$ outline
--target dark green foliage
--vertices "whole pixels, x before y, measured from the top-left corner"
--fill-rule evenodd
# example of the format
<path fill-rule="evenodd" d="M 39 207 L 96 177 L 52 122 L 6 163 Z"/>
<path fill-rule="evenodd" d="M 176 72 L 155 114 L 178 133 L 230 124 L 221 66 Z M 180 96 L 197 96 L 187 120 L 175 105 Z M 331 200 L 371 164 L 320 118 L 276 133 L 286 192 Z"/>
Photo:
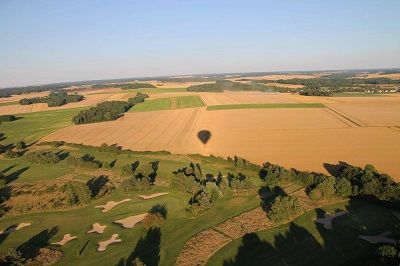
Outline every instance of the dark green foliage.
<path fill-rule="evenodd" d="M 232 174 L 228 173 L 228 177 L 227 177 L 229 185 L 229 186 L 233 191 L 236 195 L 236 193 L 247 192 L 254 188 L 254 185 L 250 179 L 250 178 L 241 173 L 240 173 L 236 176 Z"/>
<path fill-rule="evenodd" d="M 123 190 L 127 192 L 134 191 L 144 191 L 150 189 L 152 185 L 148 179 L 144 177 L 140 177 L 136 176 L 131 178 L 123 180 L 123 181 L 121 184 L 122 191 Z"/>
<path fill-rule="evenodd" d="M 226 80 L 221 80 L 223 81 L 217 81 L 214 83 L 210 83 L 197 85 L 193 85 L 187 88 L 188 91 L 203 92 L 223 92 L 224 90 L 243 91 L 250 91 L 254 90 L 259 91 L 264 91 L 268 89 L 265 85 L 257 83 L 250 83 L 250 84 L 238 82 L 234 82 Z"/>
<path fill-rule="evenodd" d="M 261 167 L 258 165 L 250 162 L 243 158 L 239 157 L 235 155 L 233 158 L 229 157 L 227 157 L 227 160 L 231 162 L 232 162 L 233 166 L 237 168 L 248 170 L 256 171 L 260 171 Z"/>
<path fill-rule="evenodd" d="M 115 154 L 119 154 L 122 149 L 122 147 L 120 146 L 115 145 L 117 144 L 108 145 L 105 143 L 104 143 L 100 145 L 99 150 L 101 152 L 109 152 Z"/>
<path fill-rule="evenodd" d="M 378 256 L 382 265 L 399 265 L 400 263 L 400 241 L 399 241 L 393 245 L 383 245 L 378 248 L 377 253 Z"/>
<path fill-rule="evenodd" d="M 121 175 L 130 176 L 130 177 L 122 182 L 121 187 L 124 191 L 137 191 L 146 190 L 150 189 L 152 185 L 154 185 L 156 175 L 157 175 L 158 166 L 158 162 L 156 161 L 148 164 L 142 165 L 138 171 L 136 171 L 139 165 L 138 161 L 131 164 L 125 165 L 122 169 Z"/>
<path fill-rule="evenodd" d="M 16 120 L 16 117 L 13 115 L 0 115 L 0 122 L 7 122 Z"/>
<path fill-rule="evenodd" d="M 70 182 L 64 185 L 63 189 L 66 195 L 66 199 L 68 203 L 68 204 L 73 205 L 85 204 L 89 202 L 91 199 L 91 193 L 88 186 L 84 183 L 77 181 L 73 182 Z"/>
<path fill-rule="evenodd" d="M 60 161 L 61 159 L 59 155 L 53 152 L 47 151 L 49 152 L 43 151 L 34 151 L 36 152 L 31 152 L 26 154 L 25 156 L 28 161 L 40 164 L 54 164 Z"/>
<path fill-rule="evenodd" d="M 199 190 L 189 201 L 189 203 L 186 209 L 187 211 L 196 216 L 213 207 L 215 203 L 211 201 L 211 195 L 207 194 L 204 190 Z"/>
<path fill-rule="evenodd" d="M 198 192 L 201 188 L 201 184 L 196 180 L 194 176 L 190 175 L 186 175 L 182 172 L 180 172 L 175 174 L 171 181 L 171 188 L 175 190 L 180 191 L 186 192 L 194 194 Z"/>
<path fill-rule="evenodd" d="M 67 159 L 67 163 L 71 165 L 76 167 L 80 167 L 84 168 L 91 169 L 101 168 L 103 163 L 97 160 L 92 156 L 88 154 L 87 154 L 79 158 L 77 158 L 73 156 L 69 156 Z"/>
<path fill-rule="evenodd" d="M 81 95 L 77 94 L 69 94 L 65 91 L 60 91 L 56 92 L 52 92 L 47 96 L 43 97 L 25 98 L 20 100 L 19 103 L 22 105 L 28 105 L 36 103 L 47 103 L 49 107 L 61 106 L 68 103 L 74 102 L 78 102 L 84 99 L 85 98 Z"/>
<path fill-rule="evenodd" d="M 81 111 L 79 114 L 72 118 L 75 124 L 79 124 L 94 123 L 98 122 L 115 120 L 120 117 L 133 106 L 136 104 L 145 101 L 143 100 L 149 96 L 139 92 L 135 97 L 128 99 L 128 102 L 120 101 L 109 101 L 100 103 L 95 106 L 89 109 Z"/>
<path fill-rule="evenodd" d="M 299 94 L 301 95 L 308 96 L 333 96 L 333 91 L 330 90 L 325 88 L 322 88 L 318 86 L 307 86 L 304 88 L 299 90 Z"/>
<path fill-rule="evenodd" d="M 336 181 L 335 187 L 336 193 L 337 194 L 341 196 L 346 197 L 350 196 L 352 193 L 352 186 L 350 182 L 347 179 L 343 178 L 338 178 Z"/>
<path fill-rule="evenodd" d="M 277 222 L 278 223 L 286 221 L 294 217 L 295 216 L 300 215 L 303 211 L 300 202 L 296 197 L 286 196 L 279 196 L 277 197 L 276 197 L 270 208 L 270 211 L 268 212 L 268 216 L 273 222 Z"/>
<path fill-rule="evenodd" d="M 148 83 L 140 83 L 134 82 L 136 83 L 132 83 L 119 85 L 120 88 L 124 90 L 129 89 L 133 89 L 150 88 L 157 88 L 153 85 Z"/>
<path fill-rule="evenodd" d="M 349 165 L 345 165 L 339 170 L 338 179 L 343 178 L 347 180 L 351 183 L 352 189 L 352 195 L 355 196 L 359 195 L 362 196 L 371 196 L 383 201 L 399 206 L 400 196 L 400 185 L 395 182 L 389 175 L 383 174 L 377 172 L 372 165 L 367 165 L 364 169 L 356 167 Z"/>

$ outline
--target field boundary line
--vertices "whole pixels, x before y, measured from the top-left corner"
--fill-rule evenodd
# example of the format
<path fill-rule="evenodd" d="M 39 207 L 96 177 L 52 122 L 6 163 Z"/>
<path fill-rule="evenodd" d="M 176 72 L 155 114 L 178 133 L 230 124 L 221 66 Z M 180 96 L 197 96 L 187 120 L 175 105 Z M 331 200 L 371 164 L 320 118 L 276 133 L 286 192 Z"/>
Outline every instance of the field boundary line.
<path fill-rule="evenodd" d="M 325 105 L 327 109 L 331 110 L 332 111 L 343 118 L 350 122 L 359 127 L 364 127 L 358 123 L 354 121 L 350 118 L 343 114 L 342 114 L 336 110 L 331 107 L 327 105 Z"/>

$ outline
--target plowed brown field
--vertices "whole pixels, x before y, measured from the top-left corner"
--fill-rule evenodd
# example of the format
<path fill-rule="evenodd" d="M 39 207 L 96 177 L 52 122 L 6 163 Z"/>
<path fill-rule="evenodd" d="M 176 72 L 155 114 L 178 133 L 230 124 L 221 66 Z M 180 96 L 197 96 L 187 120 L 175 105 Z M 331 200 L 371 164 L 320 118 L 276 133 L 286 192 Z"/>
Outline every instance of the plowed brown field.
<path fill-rule="evenodd" d="M 399 108 L 400 97 L 369 97 L 362 98 L 305 97 L 287 94 L 265 94 L 261 100 L 250 94 L 236 93 L 202 95 L 207 104 L 236 103 L 253 101 L 268 102 L 305 102 L 309 101 L 325 103 L 329 108 L 309 109 L 247 109 L 208 111 L 203 108 L 180 109 L 176 110 L 129 113 L 117 121 L 67 127 L 44 138 L 44 140 L 63 140 L 69 142 L 97 145 L 104 143 L 112 144 L 116 143 L 126 148 L 137 150 L 166 150 L 176 153 L 196 153 L 226 156 L 237 155 L 258 163 L 267 161 L 304 170 L 327 172 L 323 163 L 335 164 L 342 161 L 359 167 L 371 162 L 378 170 L 388 173 L 400 180 L 400 116 Z M 197 132 L 204 129 L 211 131 L 212 137 L 206 146 L 197 139 Z"/>

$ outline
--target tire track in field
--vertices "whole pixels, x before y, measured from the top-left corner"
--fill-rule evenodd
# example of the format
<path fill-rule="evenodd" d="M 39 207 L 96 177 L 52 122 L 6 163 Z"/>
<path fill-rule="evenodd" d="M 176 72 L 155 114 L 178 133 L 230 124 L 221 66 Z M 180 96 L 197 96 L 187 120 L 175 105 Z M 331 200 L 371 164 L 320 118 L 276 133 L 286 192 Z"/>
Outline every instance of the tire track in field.
<path fill-rule="evenodd" d="M 357 127 L 363 127 L 365 123 L 364 123 L 361 121 L 352 117 L 345 113 L 341 111 L 339 111 L 335 109 L 329 105 L 325 104 L 326 108 L 330 110 L 341 117 L 345 119 Z M 355 120 L 358 120 L 358 122 L 353 121 Z M 361 123 L 358 123 L 359 122 Z"/>
<path fill-rule="evenodd" d="M 191 133 L 191 129 L 197 120 L 198 115 L 200 110 L 200 108 L 195 108 L 187 119 L 182 125 L 182 126 L 177 132 L 175 136 L 172 141 L 172 145 L 177 146 L 179 150 L 183 150 L 183 147 L 185 143 L 184 139 L 185 140 L 186 140 L 190 137 Z"/>
<path fill-rule="evenodd" d="M 190 136 L 191 136 L 195 133 L 193 133 L 197 125 L 198 121 L 199 118 L 203 108 L 197 108 L 196 114 L 193 119 L 193 123 L 192 123 L 190 128 L 184 139 L 181 143 L 180 150 L 181 148 L 182 152 L 187 153 L 187 148 L 186 148 L 189 141 Z"/>

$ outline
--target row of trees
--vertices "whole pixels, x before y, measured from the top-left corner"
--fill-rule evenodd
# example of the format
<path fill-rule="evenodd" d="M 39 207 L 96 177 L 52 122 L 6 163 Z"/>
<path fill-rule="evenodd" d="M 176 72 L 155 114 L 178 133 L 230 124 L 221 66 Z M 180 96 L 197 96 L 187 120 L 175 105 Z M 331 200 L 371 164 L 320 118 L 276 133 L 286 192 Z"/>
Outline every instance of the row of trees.
<path fill-rule="evenodd" d="M 272 187 L 277 185 L 281 182 L 293 182 L 305 186 L 310 198 L 317 200 L 323 197 L 327 198 L 335 196 L 347 197 L 350 196 L 371 198 L 398 208 L 400 208 L 400 184 L 396 183 L 389 175 L 380 173 L 371 165 L 366 165 L 364 168 L 356 167 L 346 164 L 342 165 L 336 176 L 330 176 L 318 173 L 312 173 L 305 171 L 300 171 L 293 169 L 287 169 L 278 165 L 271 164 L 267 162 L 260 171 L 260 178 L 266 182 L 266 184 Z"/>
<path fill-rule="evenodd" d="M 321 88 L 321 87 L 317 85 L 315 86 L 306 86 L 305 88 L 298 90 L 298 92 L 300 95 L 309 96 L 333 96 L 334 94 L 332 90 L 325 88 Z"/>
<path fill-rule="evenodd" d="M 94 156 L 87 154 L 85 154 L 85 155 L 79 158 L 70 155 L 67 159 L 67 164 L 71 165 L 75 167 L 79 167 L 89 169 L 94 169 L 101 168 L 103 164 L 103 162 L 96 160 Z"/>
<path fill-rule="evenodd" d="M 67 103 L 76 102 L 82 101 L 84 98 L 83 96 L 75 93 L 76 94 L 69 94 L 65 91 L 57 91 L 55 92 L 50 92 L 49 96 L 42 97 L 26 98 L 20 100 L 19 103 L 22 105 L 28 105 L 36 103 L 47 103 L 49 107 L 61 106 L 67 104 Z"/>
<path fill-rule="evenodd" d="M 136 104 L 143 102 L 146 98 L 150 97 L 148 95 L 139 92 L 135 97 L 129 98 L 127 102 L 123 101 L 109 101 L 100 103 L 95 106 L 90 108 L 91 109 L 81 111 L 79 114 L 72 118 L 75 124 L 79 124 L 94 123 L 98 122 L 116 120 L 127 111 Z"/>
<path fill-rule="evenodd" d="M 27 153 L 25 156 L 28 161 L 40 164 L 54 164 L 59 162 L 62 158 L 62 156 L 60 156 L 60 153 L 56 153 L 49 151 L 35 151 L 33 152 Z"/>
<path fill-rule="evenodd" d="M 264 91 L 268 89 L 265 85 L 256 82 L 246 83 L 238 82 L 234 82 L 227 80 L 220 80 L 222 81 L 217 81 L 214 83 L 210 83 L 195 85 L 193 85 L 187 88 L 188 91 L 201 92 L 223 92 L 224 90 L 241 91 Z"/>
<path fill-rule="evenodd" d="M 148 83 L 144 83 L 135 82 L 131 83 L 121 83 L 103 84 L 97 84 L 90 86 L 93 88 L 118 88 L 118 87 L 124 90 L 128 89 L 132 89 L 151 88 L 157 88 L 153 85 Z"/>

